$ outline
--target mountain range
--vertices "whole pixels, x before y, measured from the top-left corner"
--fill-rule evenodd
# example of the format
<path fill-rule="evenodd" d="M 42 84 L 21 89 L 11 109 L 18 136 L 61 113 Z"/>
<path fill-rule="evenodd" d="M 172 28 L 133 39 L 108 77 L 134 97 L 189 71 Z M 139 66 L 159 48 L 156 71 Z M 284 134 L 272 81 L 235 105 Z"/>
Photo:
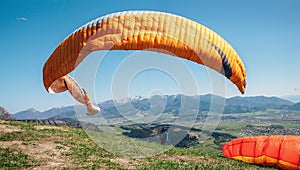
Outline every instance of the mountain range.
<path fill-rule="evenodd" d="M 225 98 L 215 95 L 210 94 L 195 96 L 187 96 L 179 94 L 180 95 L 169 95 L 153 96 L 149 98 L 138 96 L 125 98 L 121 100 L 109 100 L 96 104 L 101 108 L 101 112 L 94 116 L 97 117 L 102 117 L 107 120 L 114 119 L 121 119 L 125 117 L 134 120 L 139 120 L 144 117 L 151 118 L 155 118 L 163 113 L 176 116 L 180 113 L 188 113 L 198 111 L 198 114 L 205 113 L 214 109 L 210 107 L 224 107 L 223 114 L 236 113 L 244 113 L 261 111 L 265 111 L 268 109 L 293 110 L 300 110 L 300 103 L 294 103 L 290 101 L 276 97 L 254 96 L 256 97 L 237 97 Z M 81 116 L 82 117 L 86 116 L 83 106 L 78 108 L 73 106 L 65 106 L 67 107 L 54 108 L 41 112 L 31 108 L 11 115 L 18 120 L 31 119 L 51 119 L 57 117 L 70 118 L 76 120 Z M 82 112 L 80 115 L 76 114 L 75 110 Z"/>
<path fill-rule="evenodd" d="M 281 96 L 280 98 L 288 100 L 293 102 L 296 103 L 300 102 L 300 95 L 288 95 L 284 96 Z"/>

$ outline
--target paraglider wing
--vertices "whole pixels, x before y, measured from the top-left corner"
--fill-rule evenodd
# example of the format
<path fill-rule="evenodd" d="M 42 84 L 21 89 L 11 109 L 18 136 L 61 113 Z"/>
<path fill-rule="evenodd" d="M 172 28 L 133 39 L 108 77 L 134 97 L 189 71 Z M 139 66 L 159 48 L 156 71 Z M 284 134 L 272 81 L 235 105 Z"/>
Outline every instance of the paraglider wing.
<path fill-rule="evenodd" d="M 200 24 L 185 18 L 175 15 L 166 13 L 149 11 L 125 11 L 104 16 L 90 22 L 80 28 L 66 38 L 55 50 L 51 55 L 45 64 L 43 70 L 43 79 L 45 88 L 49 91 L 55 91 L 50 87 L 53 83 L 69 73 L 76 68 L 84 58 L 92 52 L 98 50 L 146 50 L 164 53 L 186 59 L 206 66 L 224 75 L 237 86 L 241 93 L 244 93 L 246 82 L 246 72 L 243 64 L 237 53 L 231 45 L 213 31 Z M 67 88 L 60 87 L 60 92 Z"/>
<path fill-rule="evenodd" d="M 248 163 L 265 165 L 266 166 L 275 166 L 279 167 L 283 169 L 293 169 L 295 170 L 300 169 L 300 136 L 278 136 L 264 136 L 250 137 L 238 138 L 231 141 L 225 144 L 222 148 L 223 154 L 224 152 L 225 157 L 243 161 Z"/>

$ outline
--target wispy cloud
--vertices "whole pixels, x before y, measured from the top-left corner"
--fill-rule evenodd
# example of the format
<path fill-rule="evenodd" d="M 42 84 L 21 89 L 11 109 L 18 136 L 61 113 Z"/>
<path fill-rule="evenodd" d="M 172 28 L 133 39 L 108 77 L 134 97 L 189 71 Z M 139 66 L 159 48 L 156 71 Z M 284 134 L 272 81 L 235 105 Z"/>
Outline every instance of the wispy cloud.
<path fill-rule="evenodd" d="M 16 18 L 16 20 L 21 21 L 26 21 L 27 19 L 28 18 L 20 17 L 18 18 Z"/>

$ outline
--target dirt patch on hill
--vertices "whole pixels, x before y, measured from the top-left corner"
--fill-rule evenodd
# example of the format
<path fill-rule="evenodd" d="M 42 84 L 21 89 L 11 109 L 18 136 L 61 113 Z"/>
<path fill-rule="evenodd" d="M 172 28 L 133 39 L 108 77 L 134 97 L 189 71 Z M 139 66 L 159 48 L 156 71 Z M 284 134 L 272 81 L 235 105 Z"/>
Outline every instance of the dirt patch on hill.
<path fill-rule="evenodd" d="M 40 130 L 48 129 L 51 130 L 51 129 L 56 130 L 60 130 L 67 131 L 69 127 L 65 126 L 34 126 L 35 129 Z"/>
<path fill-rule="evenodd" d="M 22 144 L 22 141 L 0 141 L 0 144 L 1 148 L 6 148 L 18 146 Z"/>
<path fill-rule="evenodd" d="M 70 148 L 61 145 L 54 142 L 52 141 L 54 140 L 49 141 L 45 139 L 46 140 L 41 141 L 35 146 L 30 145 L 28 146 L 20 146 L 21 150 L 25 153 L 32 157 L 34 157 L 41 164 L 35 169 L 43 169 L 59 167 L 68 167 L 72 166 L 67 162 L 71 162 L 65 159 L 67 158 L 62 155 L 70 150 Z"/>
<path fill-rule="evenodd" d="M 14 126 L 7 125 L 3 124 L 0 124 L 0 133 L 9 133 L 17 131 L 22 131 L 21 128 Z M 2 122 L 0 122 L 0 123 L 4 123 Z"/>
<path fill-rule="evenodd" d="M 142 164 L 144 164 L 147 162 L 143 159 L 138 159 L 123 157 L 119 158 L 110 159 L 111 162 L 118 164 L 124 167 L 124 168 L 131 169 L 135 169 Z"/>
<path fill-rule="evenodd" d="M 19 150 L 23 153 L 34 159 L 40 165 L 35 169 L 45 169 L 61 167 L 69 167 L 72 165 L 67 163 L 71 161 L 69 161 L 65 159 L 67 158 L 62 155 L 67 152 L 71 149 L 67 147 L 54 142 L 56 140 L 52 139 L 50 140 L 48 139 L 42 139 L 38 141 L 0 141 L 0 144 L 1 148 L 15 148 Z"/>

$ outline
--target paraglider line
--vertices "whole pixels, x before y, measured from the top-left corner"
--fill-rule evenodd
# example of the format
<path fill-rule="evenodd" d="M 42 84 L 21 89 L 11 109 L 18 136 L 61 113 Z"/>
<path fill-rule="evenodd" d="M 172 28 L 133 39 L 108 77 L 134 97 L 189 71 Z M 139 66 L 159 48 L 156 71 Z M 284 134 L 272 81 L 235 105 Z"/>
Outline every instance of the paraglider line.
<path fill-rule="evenodd" d="M 67 85 L 65 78 L 64 80 L 64 84 L 67 90 L 69 90 L 68 86 Z"/>

